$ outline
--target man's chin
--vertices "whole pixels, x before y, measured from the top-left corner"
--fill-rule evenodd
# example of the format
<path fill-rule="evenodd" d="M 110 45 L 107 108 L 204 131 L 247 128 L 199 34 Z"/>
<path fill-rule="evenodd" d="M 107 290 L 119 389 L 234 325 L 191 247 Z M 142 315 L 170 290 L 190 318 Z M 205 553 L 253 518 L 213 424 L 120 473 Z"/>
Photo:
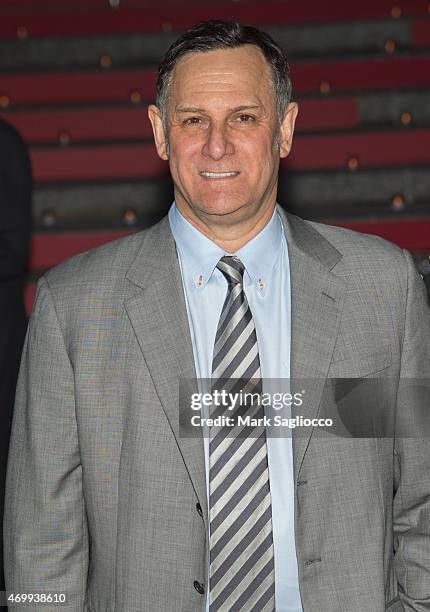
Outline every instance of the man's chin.
<path fill-rule="evenodd" d="M 241 200 L 235 201 L 231 199 L 227 201 L 224 199 L 206 198 L 194 206 L 193 207 L 196 213 L 198 210 L 199 212 L 212 217 L 219 217 L 219 218 L 228 216 L 233 217 L 242 214 L 249 205 L 249 202 Z"/>

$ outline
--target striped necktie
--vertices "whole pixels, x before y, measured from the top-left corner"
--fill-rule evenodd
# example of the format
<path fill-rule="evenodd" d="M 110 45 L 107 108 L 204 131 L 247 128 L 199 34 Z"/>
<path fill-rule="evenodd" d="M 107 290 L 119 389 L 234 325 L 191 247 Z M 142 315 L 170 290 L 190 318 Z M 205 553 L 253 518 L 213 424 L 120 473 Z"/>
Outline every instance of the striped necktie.
<path fill-rule="evenodd" d="M 209 451 L 209 474 L 210 562 L 210 612 L 271 612 L 275 611 L 274 596 L 275 588 L 271 501 L 267 455 L 266 433 L 264 427 L 246 428 L 246 435 L 227 437 L 226 429 L 213 427 L 210 432 Z M 228 281 L 228 290 L 219 321 L 215 342 L 212 370 L 212 389 L 247 390 L 261 393 L 261 378 L 257 339 L 254 322 L 243 288 L 244 266 L 238 258 L 233 256 L 223 256 L 217 266 Z M 256 417 L 264 416 L 264 406 L 257 408 Z"/>

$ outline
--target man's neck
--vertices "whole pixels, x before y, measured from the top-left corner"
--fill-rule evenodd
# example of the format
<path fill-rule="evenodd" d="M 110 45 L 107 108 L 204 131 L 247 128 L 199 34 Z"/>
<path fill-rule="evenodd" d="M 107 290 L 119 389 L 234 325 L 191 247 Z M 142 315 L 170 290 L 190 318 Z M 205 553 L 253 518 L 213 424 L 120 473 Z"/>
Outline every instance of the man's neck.
<path fill-rule="evenodd" d="M 272 217 L 275 204 L 272 204 L 257 217 L 253 217 L 237 223 L 227 224 L 216 224 L 209 222 L 204 218 L 197 217 L 195 214 L 190 214 L 189 210 L 177 205 L 178 210 L 189 223 L 218 246 L 226 253 L 235 253 L 262 231 L 269 222 Z"/>

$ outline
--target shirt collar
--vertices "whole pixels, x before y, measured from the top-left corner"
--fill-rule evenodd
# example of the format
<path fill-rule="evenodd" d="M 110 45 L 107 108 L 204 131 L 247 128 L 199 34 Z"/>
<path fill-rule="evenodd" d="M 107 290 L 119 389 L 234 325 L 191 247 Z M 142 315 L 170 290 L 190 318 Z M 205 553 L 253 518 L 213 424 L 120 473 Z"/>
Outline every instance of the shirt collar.
<path fill-rule="evenodd" d="M 181 260 L 184 277 L 195 287 L 204 287 L 207 283 L 213 272 L 220 258 L 225 254 L 222 249 L 198 230 L 187 220 L 183 216 L 179 211 L 174 202 L 170 208 L 168 216 L 171 229 Z"/>
<path fill-rule="evenodd" d="M 226 253 L 217 245 L 198 230 L 187 220 L 182 215 L 173 202 L 168 215 L 171 229 L 181 260 L 184 274 L 188 281 L 197 288 L 205 287 L 211 276 L 220 258 L 225 255 L 232 255 L 232 253 Z M 234 254 L 241 259 L 252 284 L 256 284 L 260 291 L 264 294 L 270 279 L 273 268 L 281 252 L 284 231 L 280 217 L 275 209 L 269 222 L 257 235 Z"/>

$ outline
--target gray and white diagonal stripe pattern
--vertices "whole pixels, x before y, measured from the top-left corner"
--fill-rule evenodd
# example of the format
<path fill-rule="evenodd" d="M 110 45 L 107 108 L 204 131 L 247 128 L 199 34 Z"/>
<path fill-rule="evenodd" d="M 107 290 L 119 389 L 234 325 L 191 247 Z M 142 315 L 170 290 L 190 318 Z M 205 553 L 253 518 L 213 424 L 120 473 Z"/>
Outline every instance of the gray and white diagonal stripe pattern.
<path fill-rule="evenodd" d="M 271 503 L 267 455 L 266 433 L 264 427 L 247 428 L 246 436 L 227 437 L 226 428 L 211 428 L 209 448 L 210 580 L 210 612 L 275 612 L 274 562 Z M 219 321 L 215 342 L 212 371 L 212 389 L 227 389 L 231 392 L 246 388 L 250 392 L 261 392 L 261 375 L 256 333 L 253 318 L 243 288 L 244 265 L 235 256 L 224 256 L 217 266 L 228 280 L 229 288 Z M 257 409 L 254 416 L 261 417 L 265 414 L 262 407 Z"/>

